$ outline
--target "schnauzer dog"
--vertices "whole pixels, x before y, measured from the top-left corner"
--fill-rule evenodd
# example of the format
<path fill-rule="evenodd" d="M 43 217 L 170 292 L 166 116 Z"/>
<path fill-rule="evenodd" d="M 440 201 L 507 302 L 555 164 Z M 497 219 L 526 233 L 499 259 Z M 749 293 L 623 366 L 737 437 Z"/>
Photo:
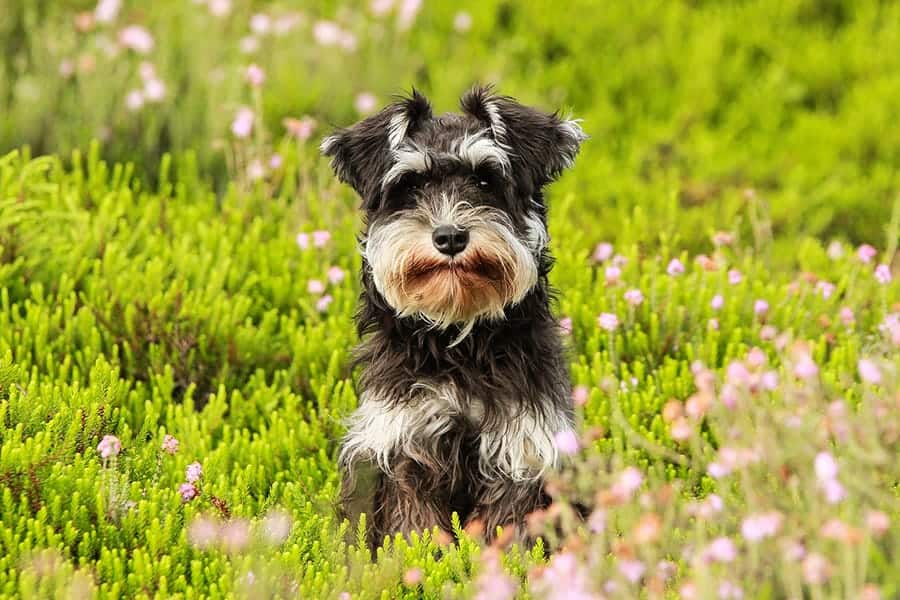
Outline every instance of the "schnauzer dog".
<path fill-rule="evenodd" d="M 428 100 L 416 91 L 357 124 L 328 136 L 321 145 L 338 178 L 360 194 L 366 227 L 361 239 L 363 292 L 356 322 L 362 341 L 355 358 L 361 367 L 359 407 L 351 417 L 340 453 L 343 511 L 351 520 L 367 512 L 369 547 L 374 548 L 388 535 L 429 529 L 436 525 L 449 532 L 454 511 L 463 524 L 479 519 L 490 541 L 500 526 L 521 526 L 527 514 L 548 504 L 542 475 L 558 461 L 554 436 L 574 423 L 569 380 L 558 323 L 550 311 L 552 294 L 547 277 L 551 268 L 543 188 L 573 163 L 585 135 L 577 122 L 521 105 L 510 97 L 495 95 L 490 88 L 474 88 L 461 98 L 462 113 L 434 116 Z"/>

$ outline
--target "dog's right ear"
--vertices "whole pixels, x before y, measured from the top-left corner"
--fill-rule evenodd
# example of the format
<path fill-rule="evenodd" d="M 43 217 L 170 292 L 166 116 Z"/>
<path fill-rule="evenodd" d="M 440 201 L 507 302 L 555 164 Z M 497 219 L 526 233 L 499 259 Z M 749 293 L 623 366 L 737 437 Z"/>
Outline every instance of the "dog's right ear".
<path fill-rule="evenodd" d="M 399 99 L 376 114 L 363 120 L 348 128 L 339 130 L 322 141 L 320 149 L 323 154 L 330 157 L 333 170 L 341 181 L 350 185 L 363 199 L 363 207 L 367 209 L 376 207 L 380 200 L 383 179 L 395 161 L 394 151 L 426 121 L 432 117 L 432 109 L 426 97 L 414 89 L 409 97 Z"/>

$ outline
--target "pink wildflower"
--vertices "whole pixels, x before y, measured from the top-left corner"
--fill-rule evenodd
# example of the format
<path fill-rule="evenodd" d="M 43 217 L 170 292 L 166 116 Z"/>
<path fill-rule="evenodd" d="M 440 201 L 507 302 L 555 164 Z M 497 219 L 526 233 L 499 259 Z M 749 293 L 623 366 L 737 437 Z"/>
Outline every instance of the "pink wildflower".
<path fill-rule="evenodd" d="M 220 536 L 220 541 L 224 550 L 230 553 L 236 553 L 241 551 L 246 547 L 249 542 L 250 536 L 250 530 L 249 523 L 243 519 L 235 519 L 222 526 Z"/>
<path fill-rule="evenodd" d="M 187 482 L 192 484 L 195 483 L 201 479 L 203 475 L 203 470 L 201 464 L 198 462 L 193 462 L 187 466 L 186 471 L 186 478 Z"/>
<path fill-rule="evenodd" d="M 859 374 L 862 380 L 868 383 L 877 385 L 881 383 L 882 379 L 881 373 L 877 365 L 872 360 L 863 358 L 858 361 L 858 368 Z"/>
<path fill-rule="evenodd" d="M 742 280 L 742 275 L 740 271 L 736 269 L 732 269 L 728 271 L 728 280 L 731 285 L 735 285 L 739 284 Z"/>
<path fill-rule="evenodd" d="M 737 550 L 731 539 L 727 537 L 720 537 L 713 540 L 704 550 L 701 555 L 705 562 L 715 562 L 728 563 L 733 561 L 737 555 Z"/>
<path fill-rule="evenodd" d="M 97 5 L 94 11 L 94 18 L 97 23 L 102 23 L 106 24 L 111 23 L 117 18 L 121 5 L 121 0 L 100 0 Z"/>
<path fill-rule="evenodd" d="M 640 488 L 643 482 L 643 475 L 639 470 L 633 467 L 626 467 L 618 477 L 616 485 L 619 490 L 630 496 Z"/>
<path fill-rule="evenodd" d="M 208 8 L 211 15 L 218 18 L 226 17 L 231 11 L 232 7 L 231 0 L 208 0 Z"/>
<path fill-rule="evenodd" d="M 627 303 L 632 306 L 637 306 L 643 303 L 644 297 L 640 289 L 632 289 L 624 292 L 624 297 Z"/>
<path fill-rule="evenodd" d="M 299 119 L 288 118 L 284 119 L 283 124 L 290 135 L 292 135 L 300 141 L 304 141 L 310 138 L 316 127 L 316 121 L 311 117 L 305 116 Z"/>
<path fill-rule="evenodd" d="M 833 294 L 836 288 L 835 284 L 825 281 L 819 281 L 816 286 L 817 290 L 825 300 L 829 299 Z"/>
<path fill-rule="evenodd" d="M 605 270 L 605 279 L 607 285 L 614 285 L 618 283 L 620 279 L 621 275 L 621 270 L 618 266 L 610 265 Z"/>
<path fill-rule="evenodd" d="M 877 250 L 869 244 L 864 244 L 858 247 L 857 254 L 858 258 L 864 263 L 870 263 L 877 254 Z"/>
<path fill-rule="evenodd" d="M 618 562 L 618 569 L 627 580 L 632 583 L 637 583 L 641 578 L 646 570 L 645 564 L 640 561 L 631 559 L 620 559 Z"/>
<path fill-rule="evenodd" d="M 614 252 L 614 248 L 613 245 L 607 242 L 602 242 L 597 244 L 593 253 L 592 257 L 595 262 L 601 263 L 611 258 Z"/>
<path fill-rule="evenodd" d="M 783 521 L 783 515 L 775 510 L 770 512 L 762 513 L 749 516 L 743 520 L 741 527 L 742 536 L 749 542 L 756 542 L 768 537 L 771 537 L 777 534 Z"/>
<path fill-rule="evenodd" d="M 891 282 L 892 278 L 891 270 L 887 264 L 880 264 L 875 268 L 874 275 L 878 282 L 885 285 L 889 284 Z"/>
<path fill-rule="evenodd" d="M 400 0 L 400 5 L 397 16 L 397 23 L 398 27 L 402 32 L 410 29 L 422 5 L 422 0 Z"/>
<path fill-rule="evenodd" d="M 588 519 L 588 525 L 591 531 L 596 534 L 601 534 L 605 531 L 607 520 L 607 516 L 606 511 L 601 508 L 597 508 L 593 510 Z"/>
<path fill-rule="evenodd" d="M 866 527 L 871 532 L 874 537 L 882 537 L 890 528 L 890 519 L 888 515 L 881 511 L 874 510 L 867 512 L 865 517 Z"/>
<path fill-rule="evenodd" d="M 764 316 L 768 313 L 769 309 L 769 304 L 766 300 L 762 299 L 757 299 L 754 303 L 754 313 L 758 316 Z"/>
<path fill-rule="evenodd" d="M 403 581 L 404 585 L 409 586 L 416 586 L 422 581 L 423 577 L 423 573 L 421 569 L 416 567 L 406 570 L 403 576 Z"/>
<path fill-rule="evenodd" d="M 310 247 L 310 238 L 309 234 L 305 233 L 298 233 L 296 237 L 296 242 L 300 249 L 305 250 Z"/>
<path fill-rule="evenodd" d="M 810 553 L 804 559 L 801 566 L 804 579 L 808 584 L 815 585 L 822 584 L 830 578 L 831 567 L 826 558 L 820 554 L 814 553 Z"/>
<path fill-rule="evenodd" d="M 454 30 L 459 33 L 464 33 L 470 30 L 472 25 L 473 20 L 471 14 L 464 11 L 460 11 L 454 16 L 453 23 Z"/>
<path fill-rule="evenodd" d="M 178 492 L 181 497 L 183 502 L 188 502 L 199 496 L 199 492 L 195 486 L 191 483 L 183 483 L 178 487 Z"/>
<path fill-rule="evenodd" d="M 573 388 L 572 395 L 573 401 L 576 406 L 584 406 L 589 399 L 590 395 L 588 387 L 584 385 L 578 385 Z"/>
<path fill-rule="evenodd" d="M 734 235 L 728 232 L 718 231 L 713 235 L 712 239 L 713 243 L 716 247 L 729 246 L 734 243 Z"/>
<path fill-rule="evenodd" d="M 724 305 L 724 297 L 720 294 L 716 294 L 711 301 L 711 308 L 717 311 L 721 309 Z"/>
<path fill-rule="evenodd" d="M 105 435 L 98 444 L 97 449 L 102 459 L 105 459 L 116 456 L 120 453 L 122 446 L 119 438 L 113 435 Z"/>
<path fill-rule="evenodd" d="M 333 266 L 328 269 L 327 276 L 330 283 L 335 285 L 339 284 L 345 280 L 346 273 L 341 267 Z"/>
<path fill-rule="evenodd" d="M 619 323 L 618 319 L 615 314 L 609 313 L 602 313 L 598 318 L 598 325 L 603 329 L 609 332 L 615 331 L 618 327 Z"/>
<path fill-rule="evenodd" d="M 245 107 L 238 108 L 238 110 L 235 118 L 231 126 L 231 130 L 235 137 L 242 139 L 247 138 L 251 134 L 255 118 L 253 111 L 249 108 Z"/>
<path fill-rule="evenodd" d="M 165 98 L 166 92 L 166 86 L 160 79 L 152 78 L 145 81 L 143 92 L 144 96 L 148 102 L 159 103 Z"/>
<path fill-rule="evenodd" d="M 855 321 L 855 317 L 854 313 L 852 309 L 848 307 L 842 307 L 839 313 L 839 317 L 841 321 L 844 325 L 849 327 L 853 325 Z"/>
<path fill-rule="evenodd" d="M 321 248 L 327 245 L 331 238 L 331 233 L 326 230 L 317 230 L 312 232 L 313 246 L 317 248 Z"/>
<path fill-rule="evenodd" d="M 828 452 L 821 452 L 816 455 L 814 462 L 814 468 L 816 476 L 820 483 L 837 478 L 838 472 L 838 466 L 833 456 Z"/>
<path fill-rule="evenodd" d="M 797 361 L 794 366 L 794 372 L 796 376 L 802 379 L 810 379 L 815 378 L 818 374 L 818 367 L 817 365 L 808 354 L 803 354 Z"/>
<path fill-rule="evenodd" d="M 199 516 L 192 521 L 188 527 L 187 532 L 188 541 L 194 546 L 202 550 L 211 547 L 215 542 L 219 533 L 219 528 L 217 523 L 213 519 L 203 516 Z M 188 501 L 196 496 L 190 494 L 197 492 L 191 484 L 182 484 L 178 491 L 182 496 L 183 501 Z M 193 492 L 188 489 L 189 488 L 193 489 Z"/>
<path fill-rule="evenodd" d="M 148 54 L 154 47 L 155 43 L 153 38 L 149 31 L 142 27 L 137 25 L 131 25 L 121 30 L 118 35 L 119 43 L 124 47 L 132 50 L 140 54 Z"/>
<path fill-rule="evenodd" d="M 257 13 L 252 15 L 249 23 L 251 31 L 257 35 L 264 36 L 271 30 L 271 18 L 266 13 Z"/>
<path fill-rule="evenodd" d="M 254 62 L 247 67 L 245 75 L 246 79 L 251 86 L 257 88 L 262 86 L 266 79 L 265 71 Z"/>
<path fill-rule="evenodd" d="M 259 159 L 253 159 L 247 166 L 247 176 L 250 181 L 259 181 L 265 176 L 266 172 L 265 167 Z"/>
<path fill-rule="evenodd" d="M 281 168 L 283 164 L 283 157 L 279 154 L 275 153 L 270 158 L 268 167 L 274 170 L 277 170 Z"/>
<path fill-rule="evenodd" d="M 325 294 L 319 298 L 316 304 L 316 310 L 319 312 L 325 312 L 333 301 L 333 297 L 329 294 Z"/>
<path fill-rule="evenodd" d="M 742 600 L 744 596 L 742 588 L 733 582 L 725 580 L 720 583 L 718 589 L 718 596 L 720 600 Z"/>
<path fill-rule="evenodd" d="M 836 479 L 831 479 L 822 483 L 821 487 L 822 487 L 827 504 L 838 504 L 846 498 L 846 491 L 842 484 Z"/>
<path fill-rule="evenodd" d="M 307 291 L 311 294 L 318 295 L 324 293 L 325 289 L 325 285 L 321 280 L 317 279 L 309 279 L 307 286 Z"/>
<path fill-rule="evenodd" d="M 682 274 L 686 271 L 683 264 L 678 258 L 673 259 L 668 263 L 666 271 L 671 276 L 677 276 Z"/>
<path fill-rule="evenodd" d="M 354 106 L 357 112 L 361 115 L 367 115 L 371 113 L 375 110 L 377 103 L 376 97 L 371 92 L 361 92 L 355 97 Z"/>
<path fill-rule="evenodd" d="M 173 435 L 166 434 L 164 438 L 161 446 L 163 451 L 171 455 L 176 454 L 179 448 L 179 442 Z"/>
<path fill-rule="evenodd" d="M 827 249 L 827 255 L 831 260 L 836 261 L 843 257 L 844 253 L 844 248 L 841 242 L 835 240 L 830 243 Z"/>
<path fill-rule="evenodd" d="M 579 451 L 579 440 L 573 431 L 569 429 L 566 430 L 563 430 L 555 434 L 554 441 L 556 447 L 559 452 L 566 455 L 573 455 Z"/>
<path fill-rule="evenodd" d="M 140 90 L 131 90 L 126 94 L 125 103 L 129 111 L 135 112 L 139 110 L 144 106 L 145 102 L 144 93 Z"/>

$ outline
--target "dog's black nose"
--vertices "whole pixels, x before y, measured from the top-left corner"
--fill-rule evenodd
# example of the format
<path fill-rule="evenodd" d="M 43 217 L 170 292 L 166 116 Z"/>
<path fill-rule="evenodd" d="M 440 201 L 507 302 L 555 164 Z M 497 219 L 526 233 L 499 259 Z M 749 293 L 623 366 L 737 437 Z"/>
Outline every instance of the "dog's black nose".
<path fill-rule="evenodd" d="M 443 225 L 434 229 L 432 236 L 433 246 L 440 252 L 447 255 L 452 256 L 461 252 L 466 248 L 469 240 L 469 232 L 465 230 L 452 225 Z"/>

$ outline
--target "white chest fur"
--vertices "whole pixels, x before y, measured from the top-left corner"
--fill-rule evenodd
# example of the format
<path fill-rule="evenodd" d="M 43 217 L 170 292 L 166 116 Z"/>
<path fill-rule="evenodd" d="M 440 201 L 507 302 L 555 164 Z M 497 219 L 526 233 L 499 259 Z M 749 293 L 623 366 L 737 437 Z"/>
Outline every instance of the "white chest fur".
<path fill-rule="evenodd" d="M 483 404 L 479 399 L 462 397 L 454 386 L 417 384 L 402 402 L 390 402 L 376 391 L 367 391 L 361 395 L 359 408 L 351 415 L 341 452 L 341 462 L 347 466 L 360 459 L 375 461 L 384 472 L 390 473 L 390 458 L 396 451 L 415 457 L 436 448 L 439 438 L 454 433 L 462 416 L 480 429 L 479 454 L 479 468 L 483 477 L 525 480 L 540 477 L 545 470 L 557 465 L 558 453 L 554 443 L 555 433 L 571 427 L 566 414 L 549 409 L 545 415 L 521 409 L 489 427 L 483 422 Z"/>

